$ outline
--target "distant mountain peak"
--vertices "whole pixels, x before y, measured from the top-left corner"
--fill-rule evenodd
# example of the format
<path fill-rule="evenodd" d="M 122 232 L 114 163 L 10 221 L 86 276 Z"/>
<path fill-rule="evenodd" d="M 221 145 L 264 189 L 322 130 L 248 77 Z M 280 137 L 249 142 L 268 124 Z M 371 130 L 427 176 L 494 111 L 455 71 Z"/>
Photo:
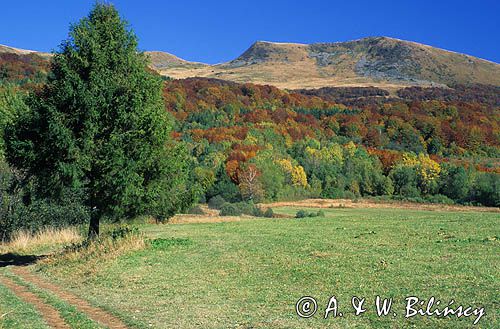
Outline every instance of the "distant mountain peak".
<path fill-rule="evenodd" d="M 467 55 L 441 49 L 427 45 L 385 36 L 371 36 L 355 40 L 343 42 L 324 42 L 309 44 L 287 42 L 257 41 L 238 57 L 228 62 L 214 65 L 187 61 L 172 54 L 159 51 L 144 52 L 150 57 L 152 67 L 162 74 L 173 78 L 206 77 L 245 83 L 267 84 L 289 89 L 314 88 L 338 86 L 376 86 L 388 89 L 414 85 L 427 86 L 480 83 L 500 86 L 500 64 Z M 50 54 L 41 53 L 0 45 L 0 53 L 12 53 L 20 55 L 37 54 L 47 58 Z"/>

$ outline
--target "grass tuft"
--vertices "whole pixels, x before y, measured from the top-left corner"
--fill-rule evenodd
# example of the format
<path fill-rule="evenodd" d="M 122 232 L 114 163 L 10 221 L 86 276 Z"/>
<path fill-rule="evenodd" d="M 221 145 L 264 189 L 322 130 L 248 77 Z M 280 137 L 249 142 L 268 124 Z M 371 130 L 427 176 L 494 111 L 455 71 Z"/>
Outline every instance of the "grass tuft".
<path fill-rule="evenodd" d="M 26 231 L 19 231 L 13 234 L 13 238 L 8 242 L 0 245 L 0 251 L 3 252 L 24 253 L 39 249 L 56 245 L 62 245 L 66 244 L 77 243 L 83 239 L 77 228 L 72 227 L 64 228 L 49 228 L 49 227 L 37 232 L 33 233 Z"/>
<path fill-rule="evenodd" d="M 114 259 L 121 255 L 126 253 L 143 249 L 147 246 L 143 234 L 136 228 L 131 228 L 127 226 L 120 226 L 108 232 L 102 234 L 100 238 L 95 240 L 85 240 L 66 246 L 61 252 L 53 254 L 39 262 L 41 266 L 61 264 L 75 264 L 79 269 L 87 274 L 92 274 L 105 261 Z"/>

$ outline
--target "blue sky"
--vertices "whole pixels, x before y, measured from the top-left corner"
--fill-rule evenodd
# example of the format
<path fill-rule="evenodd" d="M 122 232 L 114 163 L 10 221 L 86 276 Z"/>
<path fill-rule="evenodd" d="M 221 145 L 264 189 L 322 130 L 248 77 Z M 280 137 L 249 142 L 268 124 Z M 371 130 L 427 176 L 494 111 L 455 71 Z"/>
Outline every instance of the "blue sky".
<path fill-rule="evenodd" d="M 387 36 L 414 41 L 468 54 L 500 63 L 500 0 L 455 1 L 443 0 L 358 1 L 352 0 L 263 1 L 259 0 L 234 1 L 226 0 L 217 1 L 171 0 L 111 0 L 138 35 L 141 49 L 167 51 L 185 59 L 210 63 L 224 62 L 238 56 L 257 40 L 306 43 L 344 41 L 370 36 Z M 44 51 L 54 50 L 67 35 L 69 24 L 86 15 L 94 4 L 94 0 L 20 0 L 1 2 L 0 43 L 16 47 Z"/>

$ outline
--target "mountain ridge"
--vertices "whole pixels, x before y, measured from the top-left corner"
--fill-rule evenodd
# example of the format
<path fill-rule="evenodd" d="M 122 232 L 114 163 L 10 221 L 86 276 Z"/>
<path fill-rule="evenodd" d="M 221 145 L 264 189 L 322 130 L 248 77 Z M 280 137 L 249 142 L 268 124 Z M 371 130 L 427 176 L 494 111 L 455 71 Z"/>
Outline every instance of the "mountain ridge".
<path fill-rule="evenodd" d="M 241 83 L 265 84 L 287 89 L 334 87 L 373 86 L 389 89 L 411 86 L 449 86 L 455 84 L 487 84 L 500 86 L 500 64 L 464 54 L 414 42 L 388 37 L 368 37 L 344 42 L 328 42 L 307 44 L 283 42 L 257 41 L 235 59 L 214 65 L 185 60 L 167 52 L 157 51 L 145 51 L 151 60 L 151 67 L 162 75 L 177 79 L 192 77 L 216 78 Z M 41 53 L 0 45 L 0 53 L 11 52 L 22 55 L 36 53 L 46 58 L 49 54 Z"/>

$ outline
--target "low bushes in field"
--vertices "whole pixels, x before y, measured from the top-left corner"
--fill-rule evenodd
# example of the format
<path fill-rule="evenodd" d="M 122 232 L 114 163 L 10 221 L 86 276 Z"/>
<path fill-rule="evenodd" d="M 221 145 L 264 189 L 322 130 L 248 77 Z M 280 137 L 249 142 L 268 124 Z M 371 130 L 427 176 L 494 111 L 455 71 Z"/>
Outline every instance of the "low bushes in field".
<path fill-rule="evenodd" d="M 46 235 L 43 231 L 49 227 L 58 230 L 88 222 L 90 215 L 88 208 L 83 205 L 79 193 L 75 191 L 68 190 L 63 192 L 60 201 L 55 201 L 46 199 L 36 198 L 34 183 L 29 181 L 25 181 L 23 175 L 18 171 L 11 168 L 0 158 L 0 241 L 8 242 L 14 238 L 14 232 L 22 232 L 26 235 L 34 235 L 41 230 Z"/>
<path fill-rule="evenodd" d="M 208 201 L 208 207 L 212 209 L 215 209 L 220 210 L 222 207 L 226 202 L 226 201 L 222 196 L 218 195 L 217 195 L 213 197 Z"/>
<path fill-rule="evenodd" d="M 14 201 L 0 210 L 0 240 L 4 241 L 8 241 L 12 239 L 15 232 L 22 231 L 28 234 L 34 234 L 48 227 L 55 229 L 60 229 L 88 222 L 89 218 L 89 214 L 88 209 L 79 203 L 70 200 L 66 203 L 59 203 L 43 200 L 39 200 L 27 205 L 19 201 Z"/>
<path fill-rule="evenodd" d="M 256 206 L 253 202 L 246 202 L 230 203 L 226 202 L 221 206 L 220 211 L 220 216 L 236 216 L 247 215 L 257 217 L 265 217 L 271 218 L 275 215 L 270 207 L 264 212 L 260 207 Z"/>
<path fill-rule="evenodd" d="M 274 210 L 273 212 L 272 208 L 267 208 L 264 213 L 264 217 L 271 218 L 275 217 L 274 216 Z"/>
<path fill-rule="evenodd" d="M 299 210 L 296 214 L 295 218 L 301 218 L 320 217 L 324 217 L 325 215 L 324 211 L 320 210 L 316 212 L 311 212 L 304 210 Z"/>
<path fill-rule="evenodd" d="M 205 213 L 202 208 L 198 205 L 196 205 L 188 210 L 187 213 L 193 215 L 204 215 Z"/>

